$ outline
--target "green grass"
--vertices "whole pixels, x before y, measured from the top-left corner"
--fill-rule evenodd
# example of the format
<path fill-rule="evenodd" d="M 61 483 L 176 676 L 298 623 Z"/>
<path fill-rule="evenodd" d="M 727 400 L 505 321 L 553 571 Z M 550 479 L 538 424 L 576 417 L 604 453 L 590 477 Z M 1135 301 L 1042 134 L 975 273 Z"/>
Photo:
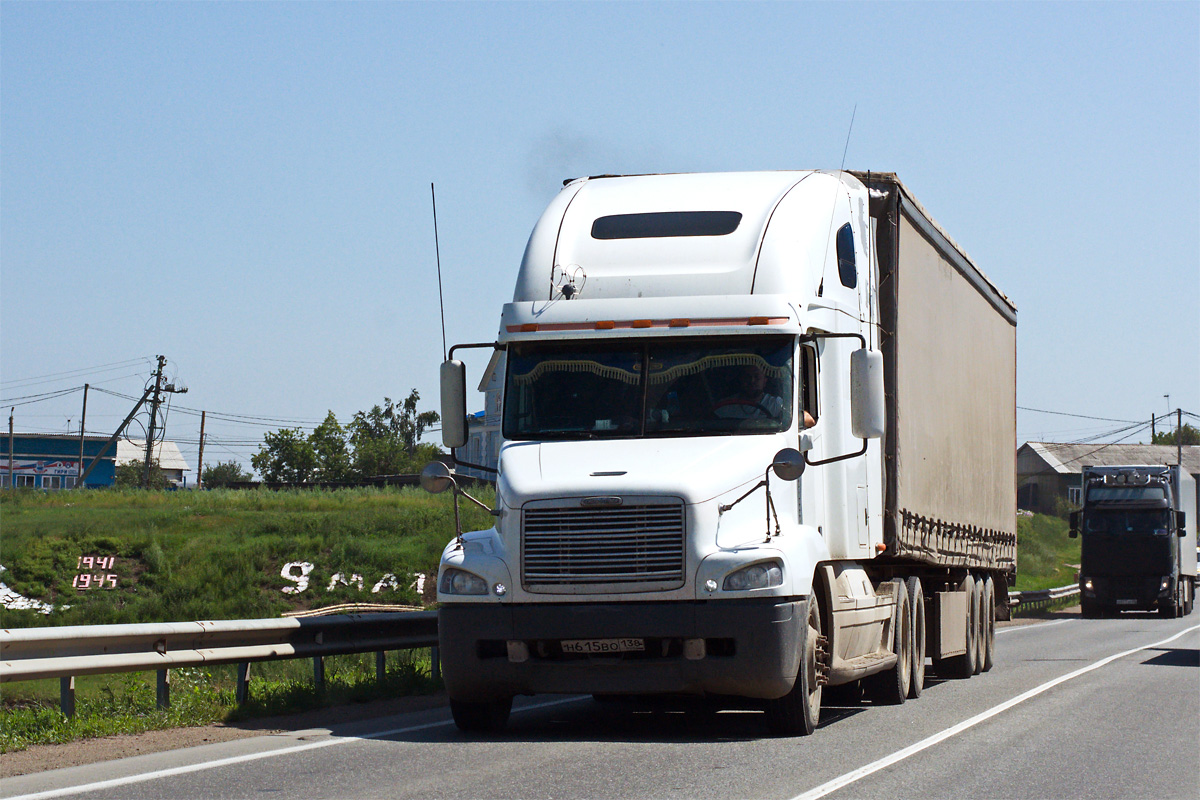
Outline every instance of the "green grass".
<path fill-rule="evenodd" d="M 46 493 L 26 490 L 0 491 L 0 579 L 16 593 L 57 607 L 49 616 L 28 610 L 0 609 L 0 626 L 6 628 L 276 617 L 285 612 L 355 602 L 421 605 L 423 599 L 411 586 L 414 572 L 428 575 L 426 598 L 431 598 L 440 553 L 453 534 L 453 507 L 450 495 L 433 496 L 416 489 L 368 488 L 340 490 L 160 492 L 108 490 Z M 435 690 L 440 682 L 430 677 L 427 651 L 390 652 L 386 682 L 376 686 L 374 654 L 334 657 L 326 660 L 326 690 L 318 695 L 313 686 L 310 659 L 253 664 L 250 701 L 239 709 L 234 702 L 234 667 L 171 670 L 172 702 L 169 711 L 156 709 L 155 673 L 125 673 L 76 679 L 76 715 L 68 720 L 60 713 L 58 680 L 10 683 L 0 686 L 0 752 L 81 738 L 300 711 L 312 707 Z M 296 584 L 280 576 L 284 564 L 300 561 L 313 564 L 307 590 L 296 595 L 281 591 Z M 461 506 L 465 530 L 491 527 L 492 517 L 465 500 Z M 78 574 L 116 574 L 116 588 L 83 589 L 73 585 Z M 340 585 L 326 591 L 335 573 L 362 575 L 363 587 Z M 81 557 L 114 556 L 112 569 L 83 569 Z M 395 574 L 399 588 L 370 591 L 385 574 Z M 471 491 L 486 504 L 495 498 L 489 489 Z"/>
<path fill-rule="evenodd" d="M 49 616 L 26 610 L 0 610 L 0 625 L 8 627 L 274 617 L 286 611 L 351 602 L 420 604 L 421 599 L 411 587 L 413 573 L 435 576 L 441 551 L 453 535 L 453 512 L 449 495 L 432 496 L 415 489 L 366 488 L 325 491 L 226 491 L 184 492 L 100 491 L 45 493 L 21 490 L 0 492 L 0 561 L 7 569 L 0 579 L 18 594 L 59 607 Z M 288 595 L 281 590 L 294 585 L 279 574 L 286 563 L 299 561 L 314 564 L 306 592 Z M 73 584 L 79 574 L 116 574 L 116 588 L 85 588 Z M 490 527 L 492 518 L 466 501 L 461 506 L 466 528 Z M 80 558 L 91 555 L 116 556 L 113 570 L 81 568 Z M 325 591 L 336 573 L 362 575 L 363 587 L 339 585 Z M 401 588 L 370 591 L 385 574 L 394 574 Z M 486 489 L 476 493 L 486 504 L 493 498 Z"/>
<path fill-rule="evenodd" d="M 62 743 L 78 739 L 276 715 L 327 706 L 367 702 L 380 698 L 431 693 L 440 689 L 440 681 L 431 676 L 427 651 L 401 651 L 388 654 L 384 682 L 376 682 L 374 654 L 326 658 L 326 685 L 323 693 L 314 689 L 311 660 L 268 662 L 252 665 L 249 701 L 240 707 L 235 702 L 234 667 L 186 668 L 171 670 L 171 707 L 165 711 L 156 708 L 155 673 L 125 673 L 76 679 L 76 715 L 66 719 L 59 710 L 58 680 L 4 685 L 3 707 L 0 711 L 0 753 L 25 749 L 31 745 Z M 15 686 L 21 687 L 19 697 L 8 696 Z"/>
<path fill-rule="evenodd" d="M 1024 516 L 1018 517 L 1018 574 L 1015 588 L 1018 592 L 1060 587 L 1074 584 L 1080 558 L 1080 540 L 1069 538 L 1067 521 L 1057 517 L 1037 514 L 1029 517 Z"/>

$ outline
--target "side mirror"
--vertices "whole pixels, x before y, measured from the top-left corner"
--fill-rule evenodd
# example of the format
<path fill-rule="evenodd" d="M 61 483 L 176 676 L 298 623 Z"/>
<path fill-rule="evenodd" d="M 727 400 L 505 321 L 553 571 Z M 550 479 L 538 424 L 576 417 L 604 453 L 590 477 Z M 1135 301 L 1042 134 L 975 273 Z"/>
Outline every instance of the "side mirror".
<path fill-rule="evenodd" d="M 851 390 L 851 425 L 853 436 L 862 439 L 875 439 L 884 436 L 886 422 L 883 373 L 883 357 L 881 352 L 859 349 L 851 353 L 850 368 Z"/>
<path fill-rule="evenodd" d="M 1181 537 L 1186 537 L 1186 512 L 1182 511 L 1176 511 L 1176 521 L 1178 536 Z"/>
<path fill-rule="evenodd" d="M 440 494 L 453 486 L 453 480 L 452 473 L 446 465 L 439 461 L 433 461 L 426 465 L 420 475 L 420 484 L 424 490 L 432 494 Z"/>
<path fill-rule="evenodd" d="M 465 446 L 467 439 L 466 404 L 466 372 L 464 363 L 457 360 L 450 360 L 442 363 L 440 370 L 440 382 L 442 439 L 444 446 L 455 448 Z"/>
<path fill-rule="evenodd" d="M 1081 515 L 1081 511 L 1074 511 L 1069 513 L 1069 538 L 1076 538 L 1079 534 Z"/>
<path fill-rule="evenodd" d="M 780 479 L 787 481 L 795 481 L 803 474 L 806 465 L 800 451 L 790 448 L 786 448 L 779 451 L 774 457 L 771 468 Z"/>

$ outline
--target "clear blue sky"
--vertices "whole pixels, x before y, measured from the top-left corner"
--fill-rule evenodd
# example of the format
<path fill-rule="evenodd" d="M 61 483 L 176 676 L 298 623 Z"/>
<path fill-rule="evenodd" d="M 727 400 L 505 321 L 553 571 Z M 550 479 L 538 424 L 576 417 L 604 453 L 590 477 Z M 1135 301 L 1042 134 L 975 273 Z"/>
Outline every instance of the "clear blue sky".
<path fill-rule="evenodd" d="M 169 372 L 190 387 L 168 417 L 168 432 L 194 464 L 199 417 L 180 408 L 316 424 L 331 409 L 344 423 L 356 411 L 417 387 L 426 408 L 437 408 L 437 366 L 442 356 L 430 190 L 435 182 L 450 343 L 492 340 L 531 226 L 567 177 L 606 173 L 838 168 L 854 113 L 845 167 L 895 172 L 1018 308 L 1018 403 L 1022 407 L 1104 418 L 1100 421 L 1021 410 L 1018 440 L 1072 441 L 1107 433 L 1173 407 L 1200 414 L 1200 3 L 1167 3 L 26 3 L 0 3 L 0 379 L 4 401 L 89 383 L 139 396 L 155 353 L 169 357 Z M 209 418 L 207 460 L 249 459 L 267 426 Z M 16 430 L 77 431 L 82 395 L 16 406 Z M 88 406 L 88 432 L 112 432 L 132 403 L 93 391 Z"/>

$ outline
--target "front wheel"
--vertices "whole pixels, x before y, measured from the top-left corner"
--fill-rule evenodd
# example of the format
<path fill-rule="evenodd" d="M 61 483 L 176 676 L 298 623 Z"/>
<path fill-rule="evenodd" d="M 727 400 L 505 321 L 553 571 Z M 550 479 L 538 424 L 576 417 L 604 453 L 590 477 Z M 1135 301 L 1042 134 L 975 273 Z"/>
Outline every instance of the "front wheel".
<path fill-rule="evenodd" d="M 811 734 L 819 721 L 822 693 L 821 667 L 824 659 L 821 649 L 822 632 L 820 612 L 815 592 L 806 601 L 806 623 L 801 625 L 798 645 L 800 660 L 794 685 L 787 695 L 767 702 L 766 717 L 769 730 L 775 735 L 788 736 Z"/>
<path fill-rule="evenodd" d="M 449 703 L 454 721 L 457 727 L 464 732 L 497 732 L 504 729 L 511 711 L 512 697 L 500 700 L 485 702 L 467 702 L 450 699 Z"/>

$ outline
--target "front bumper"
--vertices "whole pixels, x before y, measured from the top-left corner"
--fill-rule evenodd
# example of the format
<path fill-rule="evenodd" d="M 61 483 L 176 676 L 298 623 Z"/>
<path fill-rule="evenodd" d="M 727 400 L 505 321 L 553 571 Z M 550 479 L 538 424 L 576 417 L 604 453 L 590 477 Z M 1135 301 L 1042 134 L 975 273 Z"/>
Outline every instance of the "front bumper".
<path fill-rule="evenodd" d="M 521 694 L 551 693 L 650 694 L 668 693 L 729 695 L 769 699 L 779 698 L 792 689 L 798 666 L 799 625 L 806 619 L 806 601 L 776 598 L 711 602 L 491 605 L 475 604 L 443 605 L 439 611 L 438 626 L 443 679 L 449 696 L 458 701 L 483 702 Z M 643 638 L 646 648 L 644 652 L 603 655 L 564 655 L 559 643 L 563 640 L 611 639 Z M 515 648 L 526 660 L 510 660 L 510 643 L 524 643 Z M 697 657 L 697 639 L 704 641 L 704 657 Z"/>
<path fill-rule="evenodd" d="M 1174 584 L 1165 590 L 1161 590 L 1161 576 L 1112 576 L 1091 578 L 1092 588 L 1088 589 L 1081 580 L 1080 587 L 1082 600 L 1099 608 L 1114 610 L 1153 610 L 1165 603 L 1169 603 L 1174 595 Z"/>

